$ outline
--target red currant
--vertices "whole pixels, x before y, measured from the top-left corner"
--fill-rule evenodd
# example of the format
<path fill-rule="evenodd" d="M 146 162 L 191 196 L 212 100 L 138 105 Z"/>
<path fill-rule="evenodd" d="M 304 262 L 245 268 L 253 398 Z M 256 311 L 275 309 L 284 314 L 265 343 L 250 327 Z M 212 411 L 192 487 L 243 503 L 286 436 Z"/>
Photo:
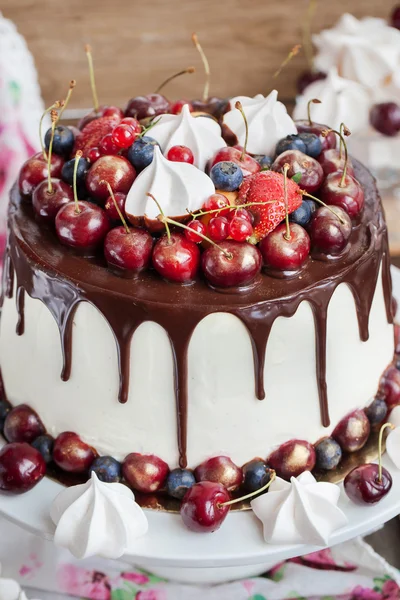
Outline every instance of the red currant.
<path fill-rule="evenodd" d="M 132 117 L 126 117 L 121 120 L 120 125 L 129 125 L 136 134 L 140 134 L 142 130 L 142 128 L 138 120 Z"/>
<path fill-rule="evenodd" d="M 233 209 L 226 215 L 228 219 L 228 220 L 232 220 L 235 217 L 239 217 L 239 218 L 247 220 L 249 223 L 253 224 L 254 220 L 254 216 L 247 209 L 243 208 L 239 208 L 237 209 Z"/>
<path fill-rule="evenodd" d="M 222 216 L 216 216 L 218 217 L 213 217 L 210 221 L 208 225 L 208 232 L 209 236 L 213 241 L 218 242 L 225 240 L 229 234 L 229 222 L 227 218 Z"/>
<path fill-rule="evenodd" d="M 123 113 L 121 109 L 115 106 L 106 106 L 102 111 L 102 116 L 105 117 L 117 117 L 121 119 L 123 117 Z"/>
<path fill-rule="evenodd" d="M 189 101 L 185 100 L 179 100 L 172 104 L 170 111 L 171 113 L 176 115 L 181 113 L 182 110 L 184 105 L 187 104 L 189 107 L 190 112 L 194 112 L 192 111 L 194 110 L 192 105 Z"/>
<path fill-rule="evenodd" d="M 232 239 L 238 242 L 243 242 L 247 240 L 251 236 L 253 232 L 253 228 L 251 223 L 247 220 L 241 217 L 235 216 L 229 223 L 229 234 Z"/>
<path fill-rule="evenodd" d="M 93 164 L 101 155 L 100 149 L 98 147 L 94 147 L 90 149 L 87 154 L 87 157 L 91 164 Z"/>
<path fill-rule="evenodd" d="M 115 155 L 119 152 L 119 148 L 116 145 L 113 139 L 113 137 L 111 133 L 104 135 L 99 144 L 99 149 L 102 155 Z"/>
<path fill-rule="evenodd" d="M 206 201 L 203 206 L 204 210 L 209 211 L 213 210 L 222 209 L 219 214 L 220 216 L 224 216 L 230 212 L 230 209 L 225 209 L 223 207 L 230 207 L 228 199 L 222 194 L 215 193 L 210 196 Z"/>
<path fill-rule="evenodd" d="M 178 145 L 171 147 L 167 154 L 167 159 L 171 161 L 178 162 L 183 162 L 191 164 L 195 163 L 194 162 L 194 157 L 192 151 L 188 147 L 181 145 Z"/>
<path fill-rule="evenodd" d="M 126 149 L 130 147 L 133 143 L 136 137 L 136 134 L 129 124 L 121 124 L 114 128 L 112 135 L 112 139 L 115 145 L 120 149 Z"/>
<path fill-rule="evenodd" d="M 188 226 L 192 231 L 185 230 L 185 235 L 187 239 L 193 242 L 198 243 L 202 242 L 202 237 L 198 236 L 196 232 L 200 232 L 201 234 L 205 235 L 206 229 L 205 225 L 201 222 L 196 219 L 188 223 Z"/>

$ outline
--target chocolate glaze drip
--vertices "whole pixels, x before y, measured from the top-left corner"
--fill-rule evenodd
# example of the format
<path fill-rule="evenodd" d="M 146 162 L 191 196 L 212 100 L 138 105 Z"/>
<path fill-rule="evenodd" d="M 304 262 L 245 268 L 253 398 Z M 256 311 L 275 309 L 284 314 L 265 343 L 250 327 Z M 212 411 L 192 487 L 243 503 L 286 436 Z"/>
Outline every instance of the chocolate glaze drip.
<path fill-rule="evenodd" d="M 31 205 L 22 202 L 16 187 L 12 190 L 9 214 L 10 238 L 6 253 L 4 274 L 5 294 L 12 297 L 14 269 L 17 281 L 18 334 L 22 334 L 24 327 L 24 292 L 44 303 L 53 316 L 59 328 L 63 357 L 62 379 L 67 381 L 71 374 L 72 354 L 72 328 L 75 311 L 79 302 L 86 301 L 95 306 L 108 322 L 115 338 L 118 354 L 120 381 L 118 400 L 123 403 L 127 401 L 129 388 L 130 341 L 135 331 L 145 321 L 152 321 L 164 328 L 170 339 L 174 362 L 179 460 L 181 467 L 187 466 L 187 422 L 189 409 L 188 392 L 187 353 L 193 331 L 203 318 L 212 313 L 227 312 L 239 318 L 247 328 L 253 346 L 255 377 L 255 396 L 261 400 L 265 398 L 264 371 L 267 342 L 276 317 L 292 317 L 302 301 L 309 301 L 314 316 L 316 343 L 316 376 L 319 393 L 321 420 L 324 427 L 329 425 L 328 391 L 326 384 L 326 357 L 327 313 L 330 300 L 337 286 L 346 282 L 354 295 L 361 341 L 367 341 L 369 333 L 369 316 L 381 263 L 387 320 L 392 323 L 390 265 L 386 229 L 379 197 L 373 178 L 366 169 L 354 160 L 357 179 L 363 184 L 366 201 L 361 223 L 353 229 L 348 250 L 338 261 L 324 261 L 312 259 L 298 277 L 280 280 L 263 273 L 255 286 L 244 293 L 223 294 L 210 288 L 201 279 L 190 286 L 181 286 L 165 282 L 152 272 L 143 273 L 137 279 L 125 279 L 110 272 L 101 257 L 90 259 L 76 255 L 60 245 L 53 231 L 35 222 Z"/>
<path fill-rule="evenodd" d="M 16 333 L 19 337 L 24 333 L 25 325 L 24 304 L 25 306 L 25 290 L 23 287 L 19 286 L 16 293 L 16 304 L 18 316 L 18 319 L 16 327 Z"/>

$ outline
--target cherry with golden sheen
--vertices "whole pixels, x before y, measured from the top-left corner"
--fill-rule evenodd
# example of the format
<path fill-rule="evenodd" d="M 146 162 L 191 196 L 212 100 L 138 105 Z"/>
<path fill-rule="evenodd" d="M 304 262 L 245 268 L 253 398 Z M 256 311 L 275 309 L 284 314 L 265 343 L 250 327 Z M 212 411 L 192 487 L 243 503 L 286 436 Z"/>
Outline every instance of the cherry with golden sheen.
<path fill-rule="evenodd" d="M 0 491 L 7 492 L 14 494 L 21 494 L 27 492 L 37 485 L 43 478 L 46 472 L 46 464 L 40 452 L 25 442 L 23 443 L 10 443 L 5 445 L 0 451 Z"/>
<path fill-rule="evenodd" d="M 86 201 L 78 201 L 78 203 L 72 202 L 63 206 L 57 214 L 55 221 L 56 231 L 59 240 L 65 245 L 80 251 L 86 252 L 95 250 L 103 241 L 110 228 L 110 222 L 104 209 Z"/>
<path fill-rule="evenodd" d="M 280 271 L 297 271 L 305 262 L 309 256 L 311 244 L 310 237 L 304 228 L 297 224 L 290 222 L 289 227 L 290 234 L 287 239 L 287 229 L 285 223 L 280 224 L 277 228 L 260 241 L 259 246 L 265 265 L 270 268 Z"/>
<path fill-rule="evenodd" d="M 202 533 L 209 533 L 218 530 L 221 526 L 229 511 L 229 506 L 221 505 L 231 499 L 228 491 L 222 484 L 208 481 L 203 481 L 193 485 L 185 495 L 182 501 L 180 511 L 181 517 L 186 527 L 192 531 Z"/>
<path fill-rule="evenodd" d="M 282 173 L 285 165 L 288 164 L 289 168 L 286 175 L 290 178 L 299 173 L 301 174 L 301 179 L 299 184 L 303 190 L 309 193 L 312 193 L 319 189 L 324 179 L 324 174 L 321 166 L 317 160 L 311 157 L 310 157 L 298 150 L 288 150 L 277 156 L 270 169 L 276 172 Z"/>
<path fill-rule="evenodd" d="M 326 207 L 323 206 L 316 210 L 312 217 L 309 227 L 309 232 L 313 249 L 328 255 L 339 255 L 346 247 L 350 237 L 352 229 L 352 224 L 349 215 L 340 206 Z"/>
<path fill-rule="evenodd" d="M 208 170 L 211 170 L 212 167 L 219 162 L 229 161 L 234 163 L 240 167 L 244 176 L 251 175 L 260 171 L 260 164 L 253 158 L 247 154 L 243 155 L 243 160 L 241 160 L 242 154 L 242 149 L 228 146 L 217 151 L 213 158 L 209 161 Z"/>
<path fill-rule="evenodd" d="M 226 456 L 217 456 L 204 461 L 195 469 L 194 474 L 197 481 L 208 481 L 221 484 L 230 492 L 235 490 L 243 483 L 243 472 L 241 468 L 234 464 L 230 458 Z"/>
<path fill-rule="evenodd" d="M 48 166 L 47 159 L 45 159 L 41 151 L 30 158 L 23 164 L 19 173 L 18 182 L 19 190 L 22 196 L 27 197 L 31 196 L 35 187 L 48 178 Z M 51 177 L 58 178 L 61 176 L 61 172 L 64 161 L 62 157 L 52 153 L 51 160 L 50 173 Z"/>
<path fill-rule="evenodd" d="M 294 439 L 287 442 L 278 447 L 267 459 L 267 463 L 269 467 L 276 471 L 277 476 L 289 481 L 291 477 L 296 477 L 305 471 L 312 471 L 316 462 L 316 455 L 314 447 L 307 441 Z"/>
<path fill-rule="evenodd" d="M 73 191 L 70 185 L 59 179 L 51 178 L 52 187 L 52 191 L 48 192 L 48 184 L 47 180 L 43 181 L 34 189 L 32 197 L 32 205 L 37 217 L 46 222 L 53 223 L 59 210 L 66 204 L 67 204 L 73 200 Z"/>
<path fill-rule="evenodd" d="M 125 459 L 122 466 L 122 472 L 124 478 L 130 487 L 144 493 L 154 493 L 161 489 L 164 485 L 169 472 L 169 467 L 163 460 L 156 456 L 137 453 L 131 453 Z"/>
<path fill-rule="evenodd" d="M 106 210 L 107 215 L 111 221 L 119 221 L 121 220 L 114 202 L 113 197 L 109 196 L 104 206 L 105 212 Z M 114 195 L 115 201 L 117 204 L 119 209 L 124 217 L 126 217 L 125 210 L 126 194 L 116 192 Z"/>
<path fill-rule="evenodd" d="M 94 449 L 84 442 L 81 439 L 75 432 L 63 432 L 55 440 L 53 448 L 53 460 L 63 471 L 74 473 L 87 473 L 92 463 L 97 455 Z"/>
<path fill-rule="evenodd" d="M 170 112 L 171 105 L 167 98 L 160 94 L 154 93 L 143 96 L 138 96 L 129 100 L 128 104 L 125 111 L 125 117 L 132 117 L 138 120 L 141 120 L 148 117 L 156 116 Z"/>
<path fill-rule="evenodd" d="M 153 238 L 146 230 L 130 227 L 128 232 L 123 225 L 112 229 L 108 232 L 104 241 L 104 254 L 108 264 L 112 267 L 118 268 L 132 274 L 137 274 L 148 266 L 150 261 L 153 247 Z"/>
<path fill-rule="evenodd" d="M 358 217 L 364 206 L 364 192 L 362 187 L 355 178 L 350 175 L 345 176 L 342 185 L 342 180 L 343 172 L 336 172 L 328 175 L 324 181 L 320 191 L 320 198 L 328 205 L 339 207 L 346 211 L 349 216 L 353 219 Z"/>
<path fill-rule="evenodd" d="M 322 150 L 332 148 L 336 148 L 337 144 L 337 138 L 335 133 L 331 132 L 327 135 L 323 135 L 323 133 L 331 128 L 326 125 L 313 122 L 311 123 L 307 120 L 297 120 L 295 124 L 299 133 L 313 133 L 317 135 L 320 139 L 322 146 Z"/>
<path fill-rule="evenodd" d="M 400 404 L 400 371 L 394 365 L 390 365 L 384 374 L 380 382 L 379 391 L 383 398 L 384 398 L 389 410 Z"/>
<path fill-rule="evenodd" d="M 136 177 L 136 171 L 129 161 L 123 157 L 119 156 L 101 156 L 90 168 L 87 174 L 86 185 L 89 193 L 97 200 L 104 202 L 109 198 L 109 192 L 105 182 L 109 183 L 114 193 L 121 192 L 127 194 L 133 183 Z"/>
<path fill-rule="evenodd" d="M 392 478 L 388 470 L 383 467 L 381 477 L 379 475 L 379 465 L 370 463 L 358 466 L 348 473 L 344 481 L 344 488 L 348 497 L 355 503 L 360 505 L 371 504 L 375 504 L 384 498 L 390 491 L 392 487 Z"/>
<path fill-rule="evenodd" d="M 204 275 L 209 283 L 213 286 L 222 288 L 246 286 L 252 283 L 261 270 L 262 262 L 262 257 L 258 248 L 245 242 L 237 242 L 229 240 L 225 240 L 219 244 L 219 247 L 212 246 L 206 249 L 202 256 L 202 268 Z"/>
<path fill-rule="evenodd" d="M 194 280 L 198 272 L 200 264 L 200 251 L 197 244 L 187 239 L 185 235 L 180 233 L 171 233 L 170 240 L 166 234 L 160 238 L 156 243 L 153 250 L 152 258 L 152 262 L 155 269 L 161 276 L 170 281 L 178 283 L 188 283 Z"/>
<path fill-rule="evenodd" d="M 356 409 L 341 420 L 334 430 L 331 436 L 333 438 L 339 443 L 342 449 L 347 452 L 355 452 L 361 449 L 367 441 L 370 433 L 370 423 L 364 410 Z"/>
<path fill-rule="evenodd" d="M 28 405 L 22 404 L 12 409 L 7 415 L 5 420 L 3 432 L 6 439 L 10 442 L 24 442 L 31 443 L 36 438 L 45 433 L 45 429 L 43 424 L 35 411 L 32 410 Z"/>
<path fill-rule="evenodd" d="M 318 162 L 319 162 L 325 175 L 335 172 L 339 172 L 343 173 L 344 168 L 345 164 L 345 157 L 343 151 L 341 157 L 339 150 L 332 148 L 328 148 L 330 149 L 323 150 L 318 158 Z M 347 174 L 353 176 L 354 176 L 354 169 L 350 159 L 349 159 L 347 163 Z"/>

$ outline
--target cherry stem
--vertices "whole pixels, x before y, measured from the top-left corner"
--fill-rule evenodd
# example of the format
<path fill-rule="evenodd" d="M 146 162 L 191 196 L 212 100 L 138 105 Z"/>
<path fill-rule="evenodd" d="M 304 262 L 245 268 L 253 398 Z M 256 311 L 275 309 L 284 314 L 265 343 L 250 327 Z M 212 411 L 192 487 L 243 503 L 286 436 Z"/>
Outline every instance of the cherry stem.
<path fill-rule="evenodd" d="M 342 122 L 340 125 L 340 132 L 342 135 L 346 135 L 346 136 L 350 134 L 350 132 L 344 123 Z M 342 139 L 340 139 L 339 154 L 339 159 L 343 158 L 342 157 L 343 144 Z"/>
<path fill-rule="evenodd" d="M 345 140 L 344 135 L 348 136 L 351 133 L 343 122 L 340 127 L 341 132 L 333 129 L 324 130 L 320 133 L 325 137 L 332 132 L 339 136 L 340 140 L 343 145 L 345 154 L 345 158 L 343 171 L 341 179 L 339 185 L 341 188 L 345 186 L 345 179 L 347 174 L 348 156 L 348 152 L 347 145 Z M 343 129 L 343 134 L 342 132 Z"/>
<path fill-rule="evenodd" d="M 275 79 L 279 76 L 282 71 L 286 66 L 299 52 L 301 48 L 301 44 L 296 44 L 292 49 L 286 57 L 279 67 L 275 72 L 272 77 Z"/>
<path fill-rule="evenodd" d="M 284 235 L 284 239 L 289 242 L 291 238 L 290 232 L 289 217 L 288 208 L 287 185 L 287 174 L 290 167 L 291 166 L 287 163 L 286 163 L 283 168 L 284 182 L 284 197 L 285 211 L 285 215 L 286 231 Z"/>
<path fill-rule="evenodd" d="M 141 138 L 147 134 L 149 130 L 151 130 L 154 126 L 160 122 L 161 118 L 161 115 L 157 120 L 154 116 L 153 118 L 148 126 L 143 128 L 142 132 L 139 135 L 138 134 L 136 139 L 137 139 Z"/>
<path fill-rule="evenodd" d="M 205 211 L 201 210 L 201 209 L 197 211 L 192 213 L 187 211 L 193 218 L 201 217 L 202 216 L 216 213 L 220 213 L 221 211 L 226 210 L 230 206 L 226 206 L 222 207 Z M 243 204 L 236 205 L 232 205 L 231 209 L 236 210 L 242 208 L 246 208 L 250 206 L 264 206 L 268 204 L 273 204 L 280 201 L 278 200 L 271 200 L 273 201 L 259 202 L 254 202 Z"/>
<path fill-rule="evenodd" d="M 196 235 L 200 237 L 221 251 L 227 259 L 231 260 L 234 257 L 231 253 L 225 250 L 208 237 L 201 233 L 196 231 Z M 162 214 L 159 218 L 160 222 L 168 223 L 179 227 L 189 231 L 190 233 L 194 231 L 189 227 L 184 224 L 170 218 Z"/>
<path fill-rule="evenodd" d="M 311 26 L 313 18 L 314 17 L 317 5 L 317 0 L 309 0 L 308 6 L 307 13 L 302 30 L 302 37 L 306 59 L 310 70 L 313 71 L 314 69 L 314 55 L 312 39 L 311 32 Z"/>
<path fill-rule="evenodd" d="M 75 206 L 75 213 L 79 214 L 81 211 L 80 206 L 79 208 L 79 203 L 77 191 L 77 172 L 79 161 L 82 156 L 82 151 L 78 150 L 76 153 L 73 174 L 73 190 Z"/>
<path fill-rule="evenodd" d="M 113 191 L 111 186 L 109 182 L 101 179 L 100 184 L 105 184 L 107 187 L 110 197 L 111 197 L 117 212 L 121 221 L 122 222 L 127 234 L 129 234 L 130 230 L 124 217 L 121 210 L 120 209 L 117 202 Z"/>
<path fill-rule="evenodd" d="M 383 434 L 385 430 L 385 429 L 389 428 L 393 430 L 395 426 L 389 422 L 387 423 L 386 423 L 380 428 L 378 444 L 378 482 L 381 483 L 382 479 L 382 454 Z"/>
<path fill-rule="evenodd" d="M 313 124 L 313 122 L 311 118 L 311 105 L 314 104 L 321 104 L 321 102 L 319 99 L 315 98 L 310 100 L 309 101 L 307 104 L 307 112 L 309 124 L 311 127 Z"/>
<path fill-rule="evenodd" d="M 203 94 L 203 102 L 206 102 L 209 97 L 210 77 L 210 70 L 209 63 L 205 54 L 198 40 L 198 37 L 196 33 L 192 33 L 192 40 L 194 44 L 200 55 L 203 64 L 206 77 Z"/>
<path fill-rule="evenodd" d="M 246 495 L 223 503 L 218 503 L 218 508 L 232 505 L 243 501 L 251 498 L 255 496 L 260 494 L 268 489 L 272 483 L 276 478 L 276 472 L 271 469 L 270 472 L 270 479 L 268 483 L 259 489 Z"/>
<path fill-rule="evenodd" d="M 152 199 L 156 204 L 158 208 L 160 211 L 161 216 L 166 219 L 165 214 L 161 206 L 157 200 L 154 196 L 154 195 L 148 192 L 146 195 Z M 165 226 L 168 239 L 168 242 L 172 241 L 171 240 L 171 234 L 169 226 L 167 221 L 162 221 L 162 219 L 158 219 L 163 222 Z"/>
<path fill-rule="evenodd" d="M 177 78 L 185 74 L 193 74 L 195 71 L 195 67 L 191 66 L 169 77 L 161 83 L 155 91 L 155 94 L 157 94 L 169 83 L 176 78 Z"/>
<path fill-rule="evenodd" d="M 248 122 L 247 118 L 242 105 L 240 101 L 235 102 L 235 108 L 240 111 L 241 114 L 244 120 L 245 126 L 245 140 L 244 144 L 240 158 L 240 161 L 243 161 L 246 154 L 249 133 Z"/>
<path fill-rule="evenodd" d="M 99 112 L 99 104 L 96 86 L 95 79 L 93 61 L 92 53 L 92 49 L 90 45 L 86 43 L 85 47 L 85 51 L 87 56 L 89 70 L 90 82 L 93 100 L 94 109 L 96 114 Z"/>
<path fill-rule="evenodd" d="M 58 101 L 55 101 L 51 106 L 46 109 L 45 110 L 41 116 L 39 123 L 39 138 L 42 152 L 44 160 L 48 161 L 47 160 L 47 155 L 43 141 L 42 131 L 43 121 L 46 115 L 55 109 L 59 109 L 62 105 L 62 102 Z"/>
<path fill-rule="evenodd" d="M 47 157 L 48 183 L 48 193 L 51 194 L 53 193 L 53 189 L 51 177 L 51 163 L 53 144 L 55 132 L 55 128 L 58 121 L 58 113 L 54 108 L 51 112 L 51 135 L 50 139 L 48 152 Z"/>
<path fill-rule="evenodd" d="M 299 190 L 302 195 L 307 197 L 315 201 L 325 207 L 334 215 L 338 218 L 342 225 L 345 225 L 345 223 L 339 214 L 338 214 L 328 205 L 318 198 L 310 194 L 304 190 Z"/>
<path fill-rule="evenodd" d="M 76 85 L 76 81 L 71 79 L 68 92 L 65 101 L 62 101 L 61 105 L 61 109 L 59 112 L 57 123 L 59 122 L 62 116 L 62 115 L 66 108 L 70 100 L 73 90 L 74 89 Z"/>

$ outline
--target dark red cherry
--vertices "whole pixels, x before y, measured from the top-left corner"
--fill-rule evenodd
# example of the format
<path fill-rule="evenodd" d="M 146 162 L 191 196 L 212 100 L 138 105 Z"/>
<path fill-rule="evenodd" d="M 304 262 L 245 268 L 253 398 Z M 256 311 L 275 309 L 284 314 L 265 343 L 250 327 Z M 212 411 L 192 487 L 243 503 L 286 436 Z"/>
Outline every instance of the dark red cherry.
<path fill-rule="evenodd" d="M 72 202 L 63 206 L 57 214 L 55 222 L 57 235 L 63 244 L 81 251 L 88 252 L 92 251 L 101 244 L 110 228 L 110 222 L 104 210 L 90 202 L 80 201 L 78 203 Z"/>
<path fill-rule="evenodd" d="M 177 283 L 188 283 L 196 278 L 200 263 L 200 251 L 197 244 L 187 239 L 184 234 L 178 233 L 171 233 L 170 240 L 166 234 L 158 240 L 154 247 L 152 258 L 153 265 L 157 272 L 164 278 Z"/>
<path fill-rule="evenodd" d="M 4 425 L 4 437 L 10 442 L 25 442 L 30 443 L 39 436 L 45 433 L 45 429 L 43 424 L 35 411 L 33 411 L 27 404 L 22 404 L 12 409 L 7 415 Z"/>
<path fill-rule="evenodd" d="M 153 237 L 146 231 L 141 229 L 130 227 L 128 232 L 124 226 L 120 226 L 112 229 L 107 233 L 104 243 L 104 255 L 109 265 L 128 272 L 132 274 L 136 274 L 147 267 L 150 261 L 153 247 Z"/>
<path fill-rule="evenodd" d="M 149 117 L 169 113 L 171 106 L 168 100 L 163 95 L 154 93 L 144 96 L 140 96 L 133 98 L 129 101 L 125 111 L 125 116 L 135 118 L 139 120 Z"/>
<path fill-rule="evenodd" d="M 247 154 L 244 155 L 243 160 L 241 160 L 242 154 L 242 149 L 227 146 L 217 151 L 213 158 L 209 161 L 208 168 L 210 171 L 212 167 L 219 162 L 228 161 L 237 164 L 241 169 L 244 176 L 251 175 L 260 171 L 260 164 L 253 158 Z"/>
<path fill-rule="evenodd" d="M 46 464 L 40 452 L 26 443 L 11 443 L 5 445 L 0 451 L 0 491 L 9 492 L 15 494 L 19 494 L 24 493 L 32 489 L 44 476 L 46 472 Z"/>
<path fill-rule="evenodd" d="M 42 182 L 34 189 L 32 197 L 32 202 L 34 210 L 37 216 L 42 220 L 50 223 L 54 222 L 56 216 L 61 207 L 73 200 L 73 191 L 70 185 L 59 179 L 52 178 L 52 192 L 48 192 L 48 183 L 47 179 Z"/>
<path fill-rule="evenodd" d="M 298 173 L 302 176 L 298 184 L 301 188 L 309 193 L 312 193 L 319 189 L 323 181 L 324 177 L 323 171 L 321 166 L 317 160 L 304 154 L 298 150 L 287 150 L 278 156 L 271 166 L 271 170 L 278 172 L 282 172 L 285 164 L 289 164 L 289 169 L 287 173 L 288 177 L 291 178 Z"/>
<path fill-rule="evenodd" d="M 297 79 L 296 85 L 298 93 L 302 94 L 304 91 L 310 84 L 326 79 L 327 75 L 324 72 L 316 70 L 308 70 L 302 72 Z"/>
<path fill-rule="evenodd" d="M 338 255 L 344 250 L 349 240 L 352 229 L 352 224 L 349 215 L 341 208 L 337 206 L 327 207 L 322 206 L 313 213 L 309 228 L 309 232 L 313 249 L 328 255 Z"/>
<path fill-rule="evenodd" d="M 136 171 L 129 161 L 123 157 L 119 156 L 102 156 L 91 166 L 87 174 L 86 185 L 89 192 L 95 199 L 106 202 L 109 197 L 109 192 L 105 182 L 109 183 L 114 193 L 121 192 L 127 194 L 132 184 L 136 177 Z"/>
<path fill-rule="evenodd" d="M 291 222 L 289 225 L 290 236 L 287 240 L 286 224 L 282 223 L 274 230 L 261 240 L 259 247 L 265 263 L 267 267 L 281 271 L 296 271 L 302 266 L 309 256 L 310 250 L 310 237 L 304 228 L 297 224 Z"/>
<path fill-rule="evenodd" d="M 260 272 L 262 264 L 262 257 L 260 251 L 254 246 L 245 242 L 237 242 L 229 240 L 225 240 L 219 244 L 219 247 L 212 246 L 206 249 L 202 256 L 202 269 L 205 277 L 213 286 L 224 288 L 239 286 L 245 286 L 251 283 Z"/>
<path fill-rule="evenodd" d="M 340 157 L 340 151 L 334 148 L 328 148 L 330 149 L 323 150 L 321 154 L 318 158 L 318 162 L 320 163 L 322 168 L 325 175 L 335 172 L 343 172 L 344 167 L 345 163 L 344 151 Z M 354 176 L 354 169 L 350 159 L 349 158 L 347 165 L 347 174 L 353 176 Z"/>
<path fill-rule="evenodd" d="M 30 158 L 23 164 L 19 173 L 18 182 L 19 190 L 22 196 L 29 197 L 32 195 L 34 188 L 48 177 L 47 159 L 43 158 L 43 153 L 39 152 Z M 59 178 L 61 176 L 61 172 L 64 161 L 62 157 L 52 153 L 51 160 L 51 177 Z"/>
<path fill-rule="evenodd" d="M 313 122 L 310 124 L 308 120 L 299 120 L 295 122 L 295 124 L 298 130 L 298 133 L 313 133 L 319 136 L 322 146 L 322 150 L 330 148 L 336 148 L 337 144 L 337 137 L 335 133 L 331 132 L 326 136 L 323 135 L 323 132 L 331 128 L 326 125 Z"/>
<path fill-rule="evenodd" d="M 94 449 L 80 439 L 80 438 L 76 433 L 70 432 L 64 432 L 59 435 L 54 442 L 53 453 L 53 460 L 64 471 L 76 473 L 83 473 L 87 472 L 97 455 Z"/>
<path fill-rule="evenodd" d="M 382 468 L 382 475 L 380 479 L 379 474 L 379 466 L 376 464 L 364 464 L 355 468 L 349 472 L 344 481 L 344 488 L 349 498 L 355 503 L 360 505 L 377 503 L 390 492 L 392 485 L 392 478 L 389 472 L 384 468 Z"/>
<path fill-rule="evenodd" d="M 386 103 L 375 104 L 372 108 L 370 114 L 370 121 L 372 126 L 378 131 L 386 136 L 396 136 L 400 131 L 400 106 L 394 102 L 384 102 Z"/>
<path fill-rule="evenodd" d="M 399 29 L 400 29 L 400 5 L 395 5 L 395 6 L 392 11 L 390 22 L 391 21 L 392 28 L 393 27 Z"/>
<path fill-rule="evenodd" d="M 108 216 L 111 221 L 121 221 L 120 216 L 115 205 L 113 198 L 109 196 L 105 203 L 104 208 Z M 126 194 L 118 192 L 114 194 L 115 200 L 124 218 L 126 218 L 125 211 Z"/>
<path fill-rule="evenodd" d="M 228 502 L 230 498 L 229 494 L 225 487 L 221 484 L 207 481 L 203 481 L 192 486 L 185 495 L 182 501 L 180 512 L 183 521 L 187 528 L 193 531 L 202 533 L 215 531 L 219 529 L 226 517 L 229 511 L 229 506 L 222 506 L 223 502 Z"/>
<path fill-rule="evenodd" d="M 364 205 L 364 193 L 362 187 L 355 178 L 350 175 L 346 175 L 343 181 L 343 172 L 336 172 L 328 175 L 324 181 L 320 191 L 320 197 L 326 204 L 340 207 L 347 212 L 351 219 L 356 218 L 362 210 Z"/>

